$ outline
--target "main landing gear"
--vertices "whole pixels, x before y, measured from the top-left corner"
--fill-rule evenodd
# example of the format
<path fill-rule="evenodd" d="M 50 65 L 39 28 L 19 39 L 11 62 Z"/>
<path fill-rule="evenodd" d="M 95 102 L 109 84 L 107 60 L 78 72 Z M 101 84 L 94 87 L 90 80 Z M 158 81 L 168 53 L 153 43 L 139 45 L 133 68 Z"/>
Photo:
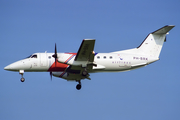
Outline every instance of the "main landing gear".
<path fill-rule="evenodd" d="M 82 71 L 82 76 L 87 76 L 88 74 L 87 70 L 85 69 L 86 70 Z"/>
<path fill-rule="evenodd" d="M 22 78 L 19 80 L 22 82 L 26 81 L 25 80 L 24 76 L 23 78 L 24 70 L 20 70 L 19 73 L 20 75 L 21 73 Z"/>
<path fill-rule="evenodd" d="M 78 85 L 77 83 L 76 89 L 79 90 L 81 89 L 81 81 L 77 81 L 80 83 Z"/>
<path fill-rule="evenodd" d="M 86 68 L 84 68 L 84 69 L 81 74 L 83 75 L 81 76 L 83 76 L 90 80 L 88 72 Z M 76 81 L 80 84 L 77 84 L 76 89 L 79 90 L 80 90 L 82 86 L 81 85 L 81 81 L 79 80 Z"/>

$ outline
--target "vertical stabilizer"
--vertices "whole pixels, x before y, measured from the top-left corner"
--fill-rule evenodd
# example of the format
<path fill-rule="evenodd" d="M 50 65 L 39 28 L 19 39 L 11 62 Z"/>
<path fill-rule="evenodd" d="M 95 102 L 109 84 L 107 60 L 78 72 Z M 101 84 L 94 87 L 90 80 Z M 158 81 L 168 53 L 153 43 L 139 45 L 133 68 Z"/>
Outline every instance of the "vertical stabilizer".
<path fill-rule="evenodd" d="M 138 47 L 138 51 L 142 53 L 150 56 L 155 58 L 159 58 L 159 57 L 163 44 L 166 40 L 166 34 L 174 27 L 176 26 L 173 25 L 169 25 L 165 26 L 149 34 L 145 39 L 142 44 Z"/>

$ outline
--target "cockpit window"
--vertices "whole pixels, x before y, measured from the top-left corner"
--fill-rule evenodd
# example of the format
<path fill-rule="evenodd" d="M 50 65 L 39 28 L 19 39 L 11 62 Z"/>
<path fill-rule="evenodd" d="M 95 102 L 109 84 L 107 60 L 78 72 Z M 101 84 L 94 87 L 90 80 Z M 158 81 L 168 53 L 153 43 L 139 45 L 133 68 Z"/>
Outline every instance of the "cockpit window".
<path fill-rule="evenodd" d="M 31 55 L 26 58 L 37 58 L 37 55 L 35 54 L 33 55 Z"/>
<path fill-rule="evenodd" d="M 31 58 L 37 58 L 37 57 L 36 53 L 35 55 L 32 55 Z"/>

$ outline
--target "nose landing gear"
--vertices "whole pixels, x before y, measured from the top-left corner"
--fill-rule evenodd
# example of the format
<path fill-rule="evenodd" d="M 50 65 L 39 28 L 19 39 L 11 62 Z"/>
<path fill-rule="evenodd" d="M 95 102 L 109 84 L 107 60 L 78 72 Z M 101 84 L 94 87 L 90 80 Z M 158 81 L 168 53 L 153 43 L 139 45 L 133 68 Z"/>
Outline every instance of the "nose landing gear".
<path fill-rule="evenodd" d="M 22 81 L 20 82 L 24 82 L 25 80 L 26 79 L 22 77 L 20 80 Z"/>
<path fill-rule="evenodd" d="M 19 80 L 22 82 L 26 81 L 25 80 L 24 76 L 23 78 L 24 70 L 19 70 L 19 74 L 21 74 L 22 78 Z"/>

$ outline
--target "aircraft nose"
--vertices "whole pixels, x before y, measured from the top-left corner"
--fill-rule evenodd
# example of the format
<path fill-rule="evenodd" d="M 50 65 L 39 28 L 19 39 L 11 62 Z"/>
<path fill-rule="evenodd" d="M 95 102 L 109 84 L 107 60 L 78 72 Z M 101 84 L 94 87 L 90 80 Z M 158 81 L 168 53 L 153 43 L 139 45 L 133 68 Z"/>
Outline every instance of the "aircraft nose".
<path fill-rule="evenodd" d="M 11 66 L 9 65 L 5 67 L 4 66 L 4 70 L 11 70 Z"/>
<path fill-rule="evenodd" d="M 28 70 L 31 68 L 31 64 L 28 59 L 26 60 L 21 60 L 13 63 L 5 67 L 4 66 L 4 70 L 13 71 L 25 70 L 29 69 Z"/>
<path fill-rule="evenodd" d="M 19 66 L 18 62 L 14 62 L 16 63 L 13 63 L 5 67 L 4 66 L 4 70 L 13 71 L 18 71 L 19 69 L 19 67 L 18 64 Z"/>

